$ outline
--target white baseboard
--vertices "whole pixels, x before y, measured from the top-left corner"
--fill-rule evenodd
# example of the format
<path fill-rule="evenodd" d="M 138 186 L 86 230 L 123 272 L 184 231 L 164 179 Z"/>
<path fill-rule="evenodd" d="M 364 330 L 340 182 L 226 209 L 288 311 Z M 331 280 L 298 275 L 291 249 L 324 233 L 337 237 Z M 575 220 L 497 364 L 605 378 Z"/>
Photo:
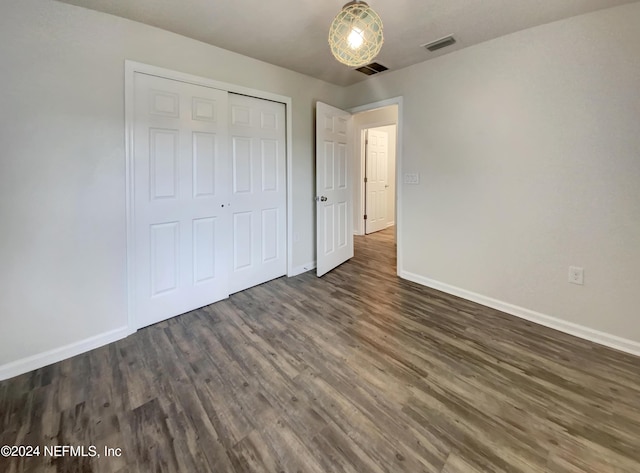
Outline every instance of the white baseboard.
<path fill-rule="evenodd" d="M 395 221 L 387 223 L 386 227 L 384 228 L 388 228 L 391 227 L 395 225 Z"/>
<path fill-rule="evenodd" d="M 132 333 L 127 326 L 120 328 L 64 346 L 8 363 L 0 366 L 0 381 L 5 380 L 60 361 L 108 344 L 121 339 L 125 338 Z"/>
<path fill-rule="evenodd" d="M 634 355 L 640 356 L 640 343 L 547 315 L 443 283 L 406 271 L 399 271 L 399 276 L 410 281 L 487 306 L 514 316 L 576 336 L 590 341 Z M 61 347 L 5 364 L 0 366 L 0 381 L 8 379 L 111 343 L 118 340 L 125 338 L 132 333 L 126 326 Z M 290 277 L 312 270 L 316 268 L 316 262 L 312 262 L 294 268 Z"/>
<path fill-rule="evenodd" d="M 632 340 L 626 339 L 554 317 L 540 313 L 518 306 L 485 296 L 402 270 L 399 274 L 400 277 L 437 290 L 460 297 L 529 321 L 602 345 L 634 355 L 640 356 L 640 343 Z"/>
<path fill-rule="evenodd" d="M 288 277 L 292 277 L 315 269 L 316 267 L 316 261 L 313 261 L 306 264 L 293 268 L 290 274 L 288 274 Z"/>

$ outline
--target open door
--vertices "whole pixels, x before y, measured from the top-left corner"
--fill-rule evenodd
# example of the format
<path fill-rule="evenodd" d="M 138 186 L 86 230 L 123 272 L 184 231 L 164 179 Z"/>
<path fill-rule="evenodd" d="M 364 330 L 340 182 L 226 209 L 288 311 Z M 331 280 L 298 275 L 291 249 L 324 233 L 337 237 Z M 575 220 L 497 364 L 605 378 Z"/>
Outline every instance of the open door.
<path fill-rule="evenodd" d="M 317 276 L 321 276 L 351 258 L 354 254 L 353 237 L 352 191 L 350 183 L 351 139 L 352 118 L 350 113 L 317 101 L 316 112 L 316 202 L 317 224 Z"/>
<path fill-rule="evenodd" d="M 365 235 L 382 230 L 386 228 L 388 219 L 387 209 L 388 170 L 388 133 L 378 129 L 369 129 L 367 132 L 365 151 L 365 220 Z"/>

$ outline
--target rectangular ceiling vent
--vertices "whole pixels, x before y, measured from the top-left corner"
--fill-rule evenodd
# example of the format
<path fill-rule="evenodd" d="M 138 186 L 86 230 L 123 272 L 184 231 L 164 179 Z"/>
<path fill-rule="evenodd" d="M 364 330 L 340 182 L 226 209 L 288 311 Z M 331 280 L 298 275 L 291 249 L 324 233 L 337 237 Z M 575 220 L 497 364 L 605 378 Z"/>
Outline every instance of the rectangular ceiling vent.
<path fill-rule="evenodd" d="M 442 38 L 430 43 L 424 44 L 423 47 L 432 52 L 447 47 L 456 43 L 456 41 L 452 35 Z"/>
<path fill-rule="evenodd" d="M 388 68 L 387 67 L 376 62 L 374 62 L 356 69 L 355 70 L 367 75 L 372 75 L 388 70 Z"/>

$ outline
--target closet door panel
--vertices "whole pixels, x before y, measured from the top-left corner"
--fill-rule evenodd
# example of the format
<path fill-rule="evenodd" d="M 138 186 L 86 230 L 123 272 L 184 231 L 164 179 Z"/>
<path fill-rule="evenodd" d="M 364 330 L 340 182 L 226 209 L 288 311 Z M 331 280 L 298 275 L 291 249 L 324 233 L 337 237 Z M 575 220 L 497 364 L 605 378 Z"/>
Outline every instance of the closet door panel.
<path fill-rule="evenodd" d="M 234 264 L 230 278 L 230 293 L 236 292 L 286 274 L 286 143 L 285 108 L 284 104 L 229 93 L 229 112 L 232 161 L 234 168 L 231 204 L 234 221 L 243 221 L 242 225 L 234 225 L 232 238 L 233 254 L 238 255 L 236 261 L 244 264 Z"/>
<path fill-rule="evenodd" d="M 135 261 L 133 279 L 136 326 L 140 328 L 215 302 L 229 296 L 229 272 L 228 253 L 231 246 L 229 201 L 231 194 L 228 143 L 228 92 L 135 72 L 134 83 L 133 167 L 133 256 Z"/>

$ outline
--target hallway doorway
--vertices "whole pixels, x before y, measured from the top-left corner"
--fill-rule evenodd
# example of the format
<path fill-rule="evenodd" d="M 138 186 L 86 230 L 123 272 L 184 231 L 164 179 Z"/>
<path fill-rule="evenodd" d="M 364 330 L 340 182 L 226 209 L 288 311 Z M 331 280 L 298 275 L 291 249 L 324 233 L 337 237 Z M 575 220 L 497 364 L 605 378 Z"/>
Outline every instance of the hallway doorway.
<path fill-rule="evenodd" d="M 354 113 L 355 156 L 353 168 L 353 218 L 355 235 L 365 235 L 391 227 L 397 228 L 397 170 L 400 158 L 398 133 L 399 109 L 397 103 Z"/>

